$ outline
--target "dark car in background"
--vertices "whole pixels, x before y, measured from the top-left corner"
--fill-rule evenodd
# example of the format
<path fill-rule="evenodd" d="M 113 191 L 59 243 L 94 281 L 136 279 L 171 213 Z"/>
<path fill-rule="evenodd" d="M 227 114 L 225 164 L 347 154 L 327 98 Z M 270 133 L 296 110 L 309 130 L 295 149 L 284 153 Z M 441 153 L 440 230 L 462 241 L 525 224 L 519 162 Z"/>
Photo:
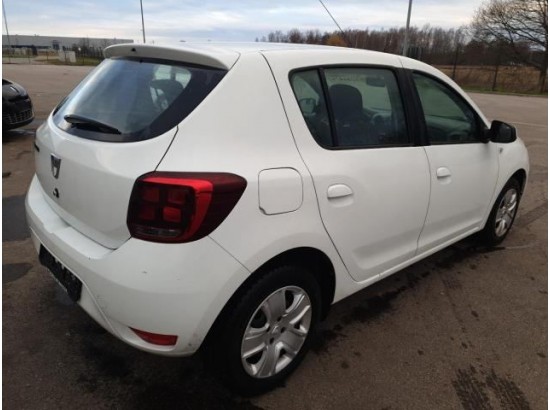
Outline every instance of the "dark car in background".
<path fill-rule="evenodd" d="M 26 125 L 33 121 L 34 117 L 32 102 L 25 88 L 18 84 L 2 78 L 2 130 L 9 130 Z"/>

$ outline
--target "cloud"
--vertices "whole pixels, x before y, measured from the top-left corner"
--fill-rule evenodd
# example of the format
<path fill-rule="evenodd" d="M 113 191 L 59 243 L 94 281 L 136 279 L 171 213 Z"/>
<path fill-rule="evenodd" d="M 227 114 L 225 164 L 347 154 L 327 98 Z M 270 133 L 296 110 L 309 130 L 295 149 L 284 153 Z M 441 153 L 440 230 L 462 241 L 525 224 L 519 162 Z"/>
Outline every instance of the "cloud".
<path fill-rule="evenodd" d="M 332 31 L 337 28 L 317 0 L 304 0 L 300 1 L 282 0 L 275 2 L 263 0 L 246 0 L 234 2 L 218 0 L 190 1 L 172 0 L 143 0 L 147 41 L 163 42 L 185 40 L 215 40 L 252 41 L 275 30 L 287 31 L 292 28 Z M 60 0 L 49 2 L 41 0 L 4 0 L 11 34 L 31 34 L 86 37 L 126 38 L 141 41 L 141 20 L 139 0 L 126 0 L 110 1 Z M 343 28 L 372 29 L 405 25 L 408 0 L 385 1 L 373 0 L 324 0 L 327 6 Z M 448 28 L 467 24 L 475 10 L 481 4 L 481 0 L 414 0 L 411 24 L 419 26 L 426 24 Z"/>

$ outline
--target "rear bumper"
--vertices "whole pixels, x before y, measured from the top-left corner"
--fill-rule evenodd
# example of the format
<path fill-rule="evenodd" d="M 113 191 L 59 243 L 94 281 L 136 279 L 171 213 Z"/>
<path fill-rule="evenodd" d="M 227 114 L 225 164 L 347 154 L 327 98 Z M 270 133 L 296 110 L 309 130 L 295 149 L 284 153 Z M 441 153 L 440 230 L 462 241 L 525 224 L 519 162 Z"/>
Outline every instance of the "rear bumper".
<path fill-rule="evenodd" d="M 29 224 L 34 245 L 37 251 L 43 246 L 58 260 L 83 282 L 82 293 L 78 304 L 101 325 L 118 338 L 142 350 L 165 355 L 182 356 L 193 354 L 200 346 L 215 319 L 227 301 L 249 273 L 241 264 L 211 239 L 207 237 L 195 242 L 184 244 L 160 244 L 142 241 L 131 238 L 116 250 L 106 248 L 78 232 L 59 217 L 48 204 L 36 175 L 31 183 L 26 202 L 27 220 Z M 159 346 L 148 343 L 139 338 L 129 327 L 154 333 L 179 336 L 175 346 Z"/>

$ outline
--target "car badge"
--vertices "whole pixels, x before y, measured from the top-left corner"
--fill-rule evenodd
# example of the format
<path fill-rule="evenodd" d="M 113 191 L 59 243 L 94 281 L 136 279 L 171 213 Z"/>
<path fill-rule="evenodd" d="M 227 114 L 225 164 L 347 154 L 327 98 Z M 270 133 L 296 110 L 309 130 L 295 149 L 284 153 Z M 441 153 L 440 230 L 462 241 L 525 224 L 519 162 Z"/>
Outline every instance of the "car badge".
<path fill-rule="evenodd" d="M 52 174 L 56 180 L 57 179 L 58 179 L 60 171 L 61 162 L 61 158 L 58 157 L 53 154 L 51 154 L 51 168 Z"/>

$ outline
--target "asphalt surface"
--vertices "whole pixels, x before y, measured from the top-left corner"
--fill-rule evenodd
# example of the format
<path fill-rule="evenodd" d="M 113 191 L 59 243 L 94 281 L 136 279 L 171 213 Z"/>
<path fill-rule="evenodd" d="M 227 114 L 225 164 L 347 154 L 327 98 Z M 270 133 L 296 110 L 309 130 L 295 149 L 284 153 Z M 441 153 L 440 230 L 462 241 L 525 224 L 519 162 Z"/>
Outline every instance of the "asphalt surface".
<path fill-rule="evenodd" d="M 515 123 L 530 152 L 531 174 L 515 226 L 501 247 L 490 250 L 477 248 L 472 240 L 465 240 L 374 285 L 335 305 L 321 328 L 312 351 L 286 385 L 260 397 L 241 398 L 228 391 L 206 372 L 198 357 L 179 359 L 157 357 L 134 349 L 113 338 L 67 298 L 43 267 L 39 265 L 24 222 L 23 198 L 34 171 L 32 144 L 35 129 L 57 103 L 90 69 L 85 67 L 3 65 L 4 76 L 27 87 L 36 106 L 37 120 L 26 128 L 3 134 L 3 277 L 3 407 L 13 409 L 352 409 L 493 409 L 522 410 L 547 408 L 547 161 L 548 155 L 547 98 L 471 94 L 488 117 Z"/>

